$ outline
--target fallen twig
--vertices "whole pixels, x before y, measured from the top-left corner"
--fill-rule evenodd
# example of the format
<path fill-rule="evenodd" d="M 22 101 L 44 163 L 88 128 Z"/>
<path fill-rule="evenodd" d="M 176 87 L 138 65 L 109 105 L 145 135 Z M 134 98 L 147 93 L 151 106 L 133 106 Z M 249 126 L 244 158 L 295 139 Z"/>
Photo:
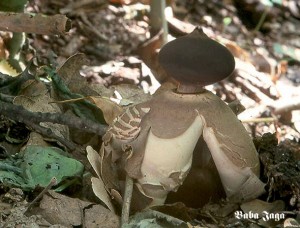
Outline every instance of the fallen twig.
<path fill-rule="evenodd" d="M 152 36 L 153 36 L 159 32 L 162 29 L 163 32 L 162 37 L 163 44 L 167 43 L 168 29 L 167 21 L 165 15 L 166 1 L 164 0 L 154 0 L 150 1 L 150 6 L 151 10 L 150 11 L 150 16 L 151 32 Z"/>
<path fill-rule="evenodd" d="M 133 179 L 127 174 L 126 176 L 125 189 L 123 205 L 122 209 L 121 222 L 121 227 L 129 222 L 130 208 L 132 196 L 133 190 Z"/>
<path fill-rule="evenodd" d="M 62 35 L 71 29 L 71 20 L 64 15 L 57 15 L 49 16 L 42 14 L 15 13 L 0 12 L 0 30 L 4 31 L 19 32 L 31 33 L 47 35 Z"/>
<path fill-rule="evenodd" d="M 107 126 L 86 119 L 84 120 L 78 117 L 61 113 L 51 113 L 31 112 L 20 106 L 15 105 L 1 101 L 0 102 L 0 113 L 10 119 L 24 123 L 29 121 L 33 123 L 38 124 L 41 122 L 48 122 L 66 125 L 73 128 L 78 129 L 84 132 L 94 133 L 101 136 L 104 135 L 107 129 Z"/>
<path fill-rule="evenodd" d="M 39 133 L 46 138 L 50 138 L 55 140 L 70 150 L 73 151 L 80 149 L 80 147 L 76 144 L 64 138 L 58 136 L 49 128 L 43 127 L 38 124 L 33 123 L 30 121 L 24 121 L 25 124 L 30 128 L 38 133 Z M 82 149 L 81 147 L 81 151 L 84 151 L 83 147 Z"/>
<path fill-rule="evenodd" d="M 266 122 L 264 123 L 269 122 L 273 122 L 277 121 L 277 119 L 273 117 L 267 117 L 265 118 L 254 118 L 242 120 L 240 120 L 244 123 L 257 123 Z"/>
<path fill-rule="evenodd" d="M 27 212 L 38 200 L 42 198 L 44 194 L 54 186 L 57 184 L 57 179 L 54 177 L 53 177 L 48 185 L 48 186 L 45 187 L 32 202 L 29 203 L 26 209 Z"/>

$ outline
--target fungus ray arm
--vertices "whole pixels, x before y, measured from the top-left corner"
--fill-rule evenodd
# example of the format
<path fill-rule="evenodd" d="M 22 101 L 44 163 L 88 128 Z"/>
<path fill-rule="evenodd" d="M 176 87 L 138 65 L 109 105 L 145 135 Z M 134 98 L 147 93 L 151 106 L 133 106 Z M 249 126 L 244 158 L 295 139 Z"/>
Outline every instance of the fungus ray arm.
<path fill-rule="evenodd" d="M 203 133 L 203 137 L 211 153 L 216 166 L 220 176 L 224 189 L 228 198 L 236 201 L 253 199 L 257 197 L 263 193 L 265 184 L 257 177 L 250 167 L 244 166 L 239 167 L 226 155 L 225 150 L 231 149 L 226 147 L 226 140 L 221 142 L 217 140 L 216 134 L 211 127 L 204 126 Z M 232 152 L 236 153 L 237 151 Z"/>

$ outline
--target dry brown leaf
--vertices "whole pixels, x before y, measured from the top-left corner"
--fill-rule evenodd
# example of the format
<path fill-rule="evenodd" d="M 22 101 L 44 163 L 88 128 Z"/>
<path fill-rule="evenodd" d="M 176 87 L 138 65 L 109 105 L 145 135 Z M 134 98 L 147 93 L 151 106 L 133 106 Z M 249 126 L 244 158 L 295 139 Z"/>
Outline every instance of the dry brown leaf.
<path fill-rule="evenodd" d="M 266 211 L 270 213 L 273 212 L 283 211 L 285 206 L 285 204 L 283 201 L 279 200 L 275 201 L 271 203 L 266 202 L 261 200 L 255 199 L 254 200 L 247 202 L 244 203 L 240 206 L 244 213 L 249 213 L 251 210 L 251 212 L 260 214 L 264 212 L 262 211 Z"/>
<path fill-rule="evenodd" d="M 30 133 L 29 138 L 26 144 L 27 146 L 32 145 L 36 145 L 43 146 L 47 147 L 52 145 L 48 143 L 44 140 L 44 139 L 42 135 L 38 133 L 33 131 L 33 132 Z"/>
<path fill-rule="evenodd" d="M 125 4 L 126 5 L 131 4 L 136 2 L 136 0 L 109 0 L 110 3 L 115 4 L 120 4 L 124 5 Z M 144 2 L 146 1 L 141 1 Z"/>
<path fill-rule="evenodd" d="M 101 227 L 112 227 L 116 228 L 119 227 L 119 218 L 107 209 L 100 205 L 95 205 L 92 203 L 83 201 L 75 198 L 71 198 L 60 194 L 53 191 L 49 191 L 49 193 L 45 194 L 40 204 L 39 208 L 35 208 L 47 221 L 53 224 L 57 224 L 62 225 L 69 227 L 77 226 L 81 226 L 86 225 L 83 227 Z"/>
<path fill-rule="evenodd" d="M 91 146 L 87 146 L 86 149 L 87 153 L 87 157 L 91 165 L 99 178 L 101 178 L 101 160 L 100 156 Z"/>
<path fill-rule="evenodd" d="M 92 187 L 94 194 L 110 209 L 114 214 L 115 212 L 115 211 L 109 195 L 108 194 L 104 186 L 104 185 L 103 181 L 99 178 L 92 177 L 91 179 L 92 183 Z"/>
<path fill-rule="evenodd" d="M 90 146 L 89 145 L 86 149 L 87 153 L 87 157 L 89 161 L 96 173 L 99 178 L 91 177 L 93 191 L 96 196 L 113 212 L 115 213 L 115 211 L 113 205 L 112 205 L 110 197 L 105 188 L 105 186 L 100 176 L 101 170 L 100 166 L 101 166 L 99 154 Z"/>
<path fill-rule="evenodd" d="M 106 123 L 110 125 L 116 117 L 122 113 L 123 112 L 123 108 L 114 102 L 108 99 L 109 98 L 99 97 L 91 97 L 93 96 L 89 97 L 95 104 L 98 108 L 100 108 L 103 113 Z"/>
<path fill-rule="evenodd" d="M 263 201 L 258 199 L 254 199 L 254 200 L 247 202 L 244 203 L 240 206 L 244 213 L 247 214 L 253 213 L 254 214 L 258 214 L 260 219 L 258 221 L 259 224 L 264 226 L 265 227 L 275 227 L 277 221 L 274 219 L 265 219 L 263 218 L 267 218 L 268 214 L 272 214 L 280 213 L 284 210 L 285 206 L 285 202 L 281 200 L 277 200 L 271 203 Z"/>
<path fill-rule="evenodd" d="M 88 62 L 84 54 L 80 53 L 78 53 L 68 58 L 57 71 L 59 75 L 71 91 L 71 92 L 76 93 L 80 93 L 81 89 L 87 85 L 86 79 L 79 74 L 80 70 L 82 66 L 88 63 Z"/>
<path fill-rule="evenodd" d="M 87 81 L 84 77 L 80 75 L 80 70 L 83 65 L 87 65 L 88 61 L 84 54 L 80 53 L 79 53 L 72 56 L 66 60 L 63 64 L 57 71 L 58 74 L 63 81 L 64 83 L 69 89 L 72 93 L 76 93 L 80 94 L 84 96 L 93 96 L 100 95 L 92 89 L 91 90 L 90 86 Z"/>
<path fill-rule="evenodd" d="M 25 83 L 20 95 L 15 98 L 13 103 L 16 105 L 21 105 L 26 109 L 32 112 L 53 113 L 59 113 L 60 111 L 59 107 L 53 101 L 46 87 L 43 83 L 39 82 L 28 81 L 28 83 Z M 50 128 L 57 136 L 64 138 L 69 138 L 69 132 L 67 127 L 63 125 L 44 122 L 40 124 L 44 127 Z"/>
<path fill-rule="evenodd" d="M 167 20 L 171 30 L 175 31 L 175 32 L 180 34 L 181 35 L 186 35 L 190 33 L 194 30 L 196 26 L 188 22 L 182 21 L 174 17 L 168 17 Z"/>
<path fill-rule="evenodd" d="M 0 37 L 0 59 L 5 59 L 7 55 L 7 51 L 2 37 Z"/>
<path fill-rule="evenodd" d="M 140 57 L 143 61 L 151 70 L 156 78 L 159 82 L 165 81 L 168 77 L 169 78 L 158 62 L 158 49 L 161 48 L 161 47 L 163 43 L 162 38 L 163 38 L 162 34 L 163 34 L 161 29 L 161 31 L 150 39 L 143 43 L 138 49 L 138 53 Z"/>
<path fill-rule="evenodd" d="M 119 105 L 124 106 L 130 106 L 138 104 L 149 100 L 152 98 L 150 94 L 145 93 L 141 88 L 135 85 L 125 84 L 119 84 L 121 85 L 116 85 L 109 87 L 114 90 L 114 94 L 115 96 L 117 92 L 121 97 L 121 99 Z"/>

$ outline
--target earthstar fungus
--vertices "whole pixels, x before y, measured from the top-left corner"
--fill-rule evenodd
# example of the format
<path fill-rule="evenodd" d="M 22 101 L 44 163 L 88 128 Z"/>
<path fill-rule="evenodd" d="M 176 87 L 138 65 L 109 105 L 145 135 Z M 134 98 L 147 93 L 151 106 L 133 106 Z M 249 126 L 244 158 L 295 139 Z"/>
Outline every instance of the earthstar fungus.
<path fill-rule="evenodd" d="M 206 36 L 201 29 L 196 28 L 191 34 L 177 39 L 166 44 L 159 53 L 159 62 L 169 76 L 174 78 L 179 84 L 177 90 L 168 90 L 155 96 L 149 101 L 130 107 L 117 117 L 104 136 L 100 154 L 102 161 L 101 175 L 109 193 L 113 189 L 121 191 L 126 176 L 134 180 L 133 197 L 133 209 L 139 210 L 145 207 L 164 203 L 169 193 L 177 191 L 184 182 L 192 166 L 193 157 L 201 160 L 200 165 L 213 164 L 217 178 L 209 180 L 213 187 L 207 186 L 211 191 L 218 191 L 215 186 L 220 182 L 228 199 L 241 201 L 255 198 L 264 192 L 264 185 L 259 179 L 260 166 L 257 152 L 251 139 L 243 126 L 229 107 L 217 96 L 202 87 L 219 81 L 227 77 L 234 71 L 235 64 L 233 55 L 222 45 Z M 210 197 L 206 195 L 199 192 L 199 196 L 206 200 Z M 200 139 L 203 145 L 199 147 Z M 203 179 L 207 178 L 204 174 Z"/>

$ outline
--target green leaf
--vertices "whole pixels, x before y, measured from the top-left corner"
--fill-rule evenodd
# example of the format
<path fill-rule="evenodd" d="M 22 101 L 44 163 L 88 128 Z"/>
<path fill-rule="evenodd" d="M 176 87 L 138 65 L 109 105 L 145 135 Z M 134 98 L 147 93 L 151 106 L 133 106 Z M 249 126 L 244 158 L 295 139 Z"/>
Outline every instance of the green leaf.
<path fill-rule="evenodd" d="M 297 61 L 300 62 L 300 49 L 295 47 L 284 45 L 283 45 L 279 43 L 274 43 L 273 45 L 273 49 L 275 52 L 276 53 L 280 55 L 288 56 Z"/>
<path fill-rule="evenodd" d="M 26 184 L 23 178 L 20 177 L 13 172 L 9 171 L 4 171 L 0 170 L 0 182 L 4 183 L 6 185 L 12 185 L 18 187 L 20 187 L 26 185 Z"/>
<path fill-rule="evenodd" d="M 55 70 L 48 67 L 49 68 L 45 68 L 46 72 L 48 73 L 51 78 L 54 91 L 55 91 L 62 100 L 72 100 L 69 102 L 65 102 L 64 104 L 69 106 L 74 112 L 76 115 L 82 118 L 88 119 L 92 121 L 97 122 L 101 124 L 106 124 L 106 122 L 102 110 L 99 108 L 94 104 L 87 100 L 83 99 L 84 97 L 80 94 L 75 93 L 71 92 L 67 85 L 66 85 L 62 79 L 55 71 Z M 74 98 L 76 101 L 72 101 Z"/>
<path fill-rule="evenodd" d="M 0 73 L 0 93 L 6 94 L 9 95 L 18 95 L 24 83 L 25 82 L 29 80 L 35 79 L 35 77 L 29 73 L 29 68 L 31 64 L 28 65 L 28 66 L 22 73 L 15 77 L 12 77 L 8 75 Z"/>
<path fill-rule="evenodd" d="M 0 167 L 0 182 L 4 183 L 4 184 L 22 188 L 24 190 L 32 190 L 37 186 L 46 187 L 54 176 L 57 180 L 57 184 L 61 182 L 65 179 L 69 177 L 81 176 L 83 174 L 84 166 L 78 161 L 72 158 L 68 157 L 66 153 L 58 148 L 52 147 L 46 147 L 30 145 L 22 153 L 17 156 L 5 160 L 1 162 Z"/>
<path fill-rule="evenodd" d="M 232 22 L 232 18 L 230 17 L 227 17 L 223 18 L 223 24 L 226 26 L 230 25 Z"/>
<path fill-rule="evenodd" d="M 26 175 L 25 177 L 24 177 L 29 184 L 34 186 L 39 185 L 43 187 L 47 186 L 53 177 L 56 177 L 58 183 L 68 177 L 82 175 L 84 167 L 80 162 L 74 159 L 67 157 L 63 155 L 63 151 L 57 148 L 53 147 L 28 146 L 24 152 L 23 160 L 21 167 Z"/>
<path fill-rule="evenodd" d="M 143 211 L 132 216 L 129 223 L 122 226 L 124 228 L 176 228 L 174 227 L 181 228 L 188 228 L 188 226 L 185 222 L 181 220 L 163 213 L 149 209 Z"/>
<path fill-rule="evenodd" d="M 0 11 L 9 12 L 21 12 L 23 11 L 26 4 L 28 0 L 1 0 L 0 3 Z"/>

